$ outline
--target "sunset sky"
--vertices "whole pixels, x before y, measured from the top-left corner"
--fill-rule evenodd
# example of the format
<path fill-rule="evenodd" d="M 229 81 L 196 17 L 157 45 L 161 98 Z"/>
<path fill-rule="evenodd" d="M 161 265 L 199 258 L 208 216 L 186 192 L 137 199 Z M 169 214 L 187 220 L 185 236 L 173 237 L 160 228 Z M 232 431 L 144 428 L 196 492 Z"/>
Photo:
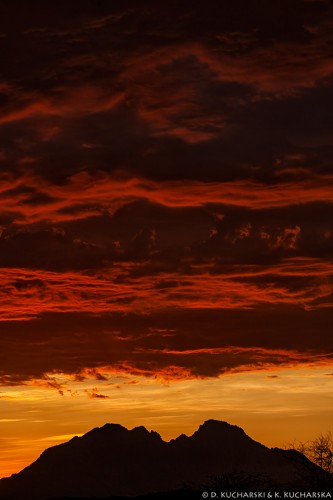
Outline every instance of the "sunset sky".
<path fill-rule="evenodd" d="M 305 441 L 332 428 L 333 406 L 333 112 L 333 8 L 330 0 L 214 0 L 196 1 L 132 0 L 0 1 L 0 478 L 28 466 L 46 448 L 111 421 L 131 428 L 140 424 L 155 430 L 168 440 L 183 432 L 189 434 L 210 417 L 241 426 L 250 436 L 269 446 L 281 446 L 296 439 Z"/>

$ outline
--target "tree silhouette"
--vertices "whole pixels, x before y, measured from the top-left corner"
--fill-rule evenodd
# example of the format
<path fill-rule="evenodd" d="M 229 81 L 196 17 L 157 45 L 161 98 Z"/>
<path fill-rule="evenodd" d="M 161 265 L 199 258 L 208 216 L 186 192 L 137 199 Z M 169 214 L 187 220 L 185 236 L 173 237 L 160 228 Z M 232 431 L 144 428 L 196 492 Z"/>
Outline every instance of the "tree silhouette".
<path fill-rule="evenodd" d="M 309 443 L 309 453 L 311 457 L 312 461 L 328 472 L 333 472 L 333 443 L 332 436 L 330 432 L 324 434 L 320 434 L 319 436 Z"/>
<path fill-rule="evenodd" d="M 312 440 L 306 442 L 294 441 L 292 443 L 288 443 L 286 447 L 293 449 L 302 453 L 314 463 L 329 473 L 333 473 L 333 440 L 331 432 L 328 432 L 325 434 L 322 433 Z"/>

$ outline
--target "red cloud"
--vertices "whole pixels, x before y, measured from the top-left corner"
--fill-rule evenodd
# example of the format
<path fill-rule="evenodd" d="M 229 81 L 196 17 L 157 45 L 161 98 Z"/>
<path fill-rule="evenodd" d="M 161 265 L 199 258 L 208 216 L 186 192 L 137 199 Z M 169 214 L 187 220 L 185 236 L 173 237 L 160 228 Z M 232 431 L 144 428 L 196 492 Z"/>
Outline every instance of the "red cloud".
<path fill-rule="evenodd" d="M 138 312 L 95 314 L 75 313 L 42 315 L 38 320 L 12 322 L 2 322 L 0 342 L 1 361 L 0 380 L 4 385 L 18 385 L 33 379 L 41 380 L 41 385 L 60 390 L 66 389 L 63 377 L 58 378 L 57 373 L 71 374 L 76 381 L 81 381 L 86 377 L 105 381 L 108 375 L 117 372 L 171 379 L 217 376 L 221 374 L 239 371 L 270 370 L 278 367 L 328 364 L 331 357 L 331 315 L 329 309 L 304 311 L 300 308 L 286 304 L 275 304 L 270 307 L 259 307 L 252 309 L 192 309 L 175 308 L 145 312 Z M 175 333 L 167 337 L 158 331 L 164 326 Z"/>
<path fill-rule="evenodd" d="M 63 86 L 53 88 L 47 97 L 30 92 L 22 93 L 22 89 L 15 89 L 4 82 L 3 87 L 15 103 L 4 106 L 0 118 L 0 124 L 6 124 L 34 118 L 57 117 L 65 119 L 109 111 L 124 102 L 134 113 L 150 125 L 152 135 L 168 135 L 179 137 L 190 144 L 214 138 L 222 132 L 229 122 L 228 112 L 214 113 L 214 109 L 207 105 L 207 86 L 221 83 L 242 85 L 251 88 L 253 101 L 260 101 L 270 96 L 279 97 L 313 87 L 319 82 L 330 78 L 333 73 L 333 63 L 327 48 L 332 41 L 328 29 L 306 45 L 302 43 L 276 42 L 273 47 L 260 46 L 250 50 L 256 43 L 255 37 L 238 34 L 238 42 L 242 35 L 248 50 L 239 53 L 229 40 L 232 34 L 215 33 L 218 42 L 211 46 L 203 42 L 170 44 L 156 49 L 141 47 L 131 53 L 122 54 L 124 61 L 113 54 L 113 75 L 101 83 L 93 81 L 85 85 L 65 80 Z M 106 53 L 100 57 L 78 54 L 74 57 L 70 55 L 58 63 L 63 72 L 71 71 L 75 82 L 76 68 L 91 66 L 106 72 L 105 58 L 110 56 Z M 231 99 L 234 105 L 243 106 L 244 100 L 240 97 Z"/>
<path fill-rule="evenodd" d="M 110 93 L 103 88 L 99 88 L 94 85 L 87 85 L 74 88 L 53 90 L 53 96 L 42 98 L 36 98 L 36 96 L 27 94 L 18 100 L 19 104 L 15 101 L 15 106 L 9 106 L 3 110 L 0 116 L 0 125 L 19 121 L 37 117 L 47 117 L 51 116 L 65 118 L 88 115 L 94 113 L 109 111 L 118 105 L 124 98 L 124 93 Z"/>
<path fill-rule="evenodd" d="M 99 173 L 93 177 L 83 172 L 71 177 L 65 185 L 51 184 L 37 176 L 27 173 L 17 179 L 8 174 L 2 175 L 0 193 L 1 197 L 0 209 L 14 218 L 17 223 L 56 222 L 80 219 L 105 212 L 113 213 L 121 207 L 136 200 L 144 199 L 150 202 L 174 208 L 189 207 L 199 207 L 212 204 L 230 205 L 254 209 L 283 207 L 314 202 L 331 202 L 333 198 L 333 175 L 316 175 L 303 180 L 266 185 L 249 180 L 237 180 L 228 182 L 168 181 L 161 183 L 147 179 L 133 178 L 126 179 Z M 39 196 L 40 200 L 31 199 L 34 193 Z"/>
<path fill-rule="evenodd" d="M 254 101 L 259 101 L 270 96 L 279 97 L 314 87 L 320 81 L 331 77 L 333 73 L 333 63 L 327 52 L 328 35 L 324 35 L 308 44 L 305 49 L 304 44 L 294 43 L 278 42 L 271 46 L 258 48 L 235 54 L 235 47 L 228 47 L 228 34 L 222 35 L 218 34 L 215 38 L 220 39 L 221 44 L 210 47 L 202 43 L 185 43 L 159 48 L 148 53 L 143 50 L 128 60 L 127 69 L 119 73 L 118 77 L 123 87 L 127 89 L 127 97 L 136 113 L 152 126 L 154 135 L 169 135 L 176 136 L 190 143 L 211 139 L 220 134 L 228 124 L 227 113 L 214 114 L 214 109 L 206 110 L 206 99 L 203 95 L 203 89 L 205 85 L 220 83 L 239 84 L 251 88 Z M 244 45 L 256 44 L 255 37 L 249 36 Z M 240 96 L 237 104 L 241 106 L 245 103 Z M 242 37 L 238 33 L 238 42 Z"/>
<path fill-rule="evenodd" d="M 332 265 L 315 259 L 292 259 L 272 267 L 258 266 L 229 266 L 224 269 L 220 268 L 217 275 L 213 261 L 210 265 L 193 266 L 191 271 L 187 274 L 176 271 L 172 273 L 153 271 L 148 269 L 143 273 L 140 264 L 128 263 L 118 264 L 118 268 L 98 270 L 93 273 L 65 272 L 59 273 L 40 270 L 2 269 L 0 284 L 0 320 L 13 320 L 32 319 L 43 313 L 52 312 L 87 312 L 93 314 L 121 311 L 126 312 L 146 312 L 165 308 L 206 309 L 222 308 L 227 309 L 236 309 L 251 308 L 262 305 L 290 304 L 308 309 L 333 306 Z M 296 278 L 302 279 L 296 288 L 288 283 Z M 141 276 L 134 276 L 138 270 Z"/>

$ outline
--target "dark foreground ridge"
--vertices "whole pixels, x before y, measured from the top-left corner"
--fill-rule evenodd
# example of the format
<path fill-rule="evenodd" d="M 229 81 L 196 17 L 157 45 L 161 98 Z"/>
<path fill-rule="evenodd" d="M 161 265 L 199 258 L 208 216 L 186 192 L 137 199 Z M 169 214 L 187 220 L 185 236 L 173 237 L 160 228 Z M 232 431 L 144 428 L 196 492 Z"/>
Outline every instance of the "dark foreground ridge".
<path fill-rule="evenodd" d="M 243 491 L 302 490 L 327 489 L 330 477 L 301 454 L 292 450 L 270 449 L 252 439 L 240 428 L 222 421 L 208 420 L 190 437 L 183 435 L 169 442 L 164 442 L 158 433 L 139 427 L 129 430 L 117 424 L 107 424 L 100 428 L 96 428 L 81 437 L 75 437 L 68 442 L 46 449 L 37 460 L 19 473 L 0 480 L 0 498 L 11 500 L 35 500 L 75 498 L 113 498 L 136 497 L 149 500 L 172 498 L 201 498 L 202 491 Z"/>

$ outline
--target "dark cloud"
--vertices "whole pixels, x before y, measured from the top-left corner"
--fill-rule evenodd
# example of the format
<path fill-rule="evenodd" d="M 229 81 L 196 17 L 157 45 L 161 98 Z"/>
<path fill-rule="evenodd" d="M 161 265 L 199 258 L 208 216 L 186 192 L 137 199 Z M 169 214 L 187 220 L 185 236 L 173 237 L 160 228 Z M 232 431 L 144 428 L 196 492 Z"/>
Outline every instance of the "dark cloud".
<path fill-rule="evenodd" d="M 90 399 L 108 399 L 109 397 L 109 396 L 99 393 L 97 388 L 92 388 L 91 390 L 87 389 L 85 391 Z"/>
<path fill-rule="evenodd" d="M 184 309 L 164 310 L 145 315 L 116 313 L 91 316 L 84 314 L 44 314 L 40 319 L 27 322 L 15 321 L 2 323 L 1 346 L 1 379 L 4 384 L 23 383 L 33 378 L 41 378 L 49 387 L 57 383 L 52 373 L 61 372 L 98 378 L 98 370 L 122 371 L 153 376 L 215 376 L 236 371 L 277 368 L 287 366 L 330 364 L 332 318 L 329 309 L 306 311 L 286 305 L 272 307 L 249 310 L 212 309 L 208 315 L 205 309 L 188 310 Z M 63 387 L 56 385 L 57 390 Z"/>
<path fill-rule="evenodd" d="M 227 372 L 295 364 L 327 362 L 331 316 L 333 235 L 331 217 L 333 193 L 332 138 L 333 65 L 331 56 L 333 13 L 329 1 L 279 0 L 267 2 L 252 0 L 193 2 L 118 1 L 90 0 L 57 3 L 57 7 L 34 0 L 25 6 L 15 1 L 0 3 L 0 49 L 3 61 L 0 83 L 0 162 L 1 376 L 4 384 L 17 384 L 38 377 L 41 384 L 63 391 L 51 374 L 57 371 L 101 379 L 100 367 L 168 377 L 213 376 Z M 92 399 L 105 397 L 93 388 L 88 394 Z"/>
<path fill-rule="evenodd" d="M 1 87 L 4 105 L 1 116 L 4 160 L 4 168 L 17 169 L 20 162 L 30 160 L 33 169 L 54 179 L 64 178 L 76 171 L 101 169 L 112 171 L 120 169 L 155 178 L 194 178 L 222 180 L 247 176 L 269 177 L 275 161 L 287 155 L 300 154 L 315 157 L 310 168 L 316 168 L 331 156 L 331 129 L 327 103 L 332 101 L 332 66 L 328 50 L 331 40 L 332 13 L 327 4 L 320 2 L 307 3 L 299 1 L 277 2 L 236 2 L 231 6 L 226 2 L 211 2 L 208 8 L 199 3 L 184 7 L 170 3 L 163 5 L 145 2 L 141 10 L 132 2 L 98 6 L 85 2 L 62 5 L 56 13 L 42 6 L 30 7 L 35 14 L 33 18 L 6 6 L 6 16 L 14 16 L 4 24 L 6 60 Z"/>

